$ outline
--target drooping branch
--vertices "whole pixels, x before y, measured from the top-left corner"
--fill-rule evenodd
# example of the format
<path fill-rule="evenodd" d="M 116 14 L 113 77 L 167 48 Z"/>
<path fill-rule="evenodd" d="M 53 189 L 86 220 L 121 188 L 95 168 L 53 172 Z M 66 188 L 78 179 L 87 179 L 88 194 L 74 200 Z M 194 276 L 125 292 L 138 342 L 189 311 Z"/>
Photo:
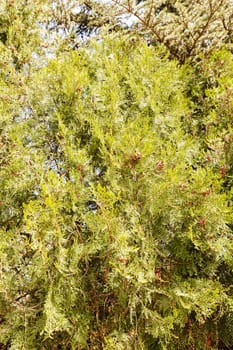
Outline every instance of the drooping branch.
<path fill-rule="evenodd" d="M 198 2 L 178 1 L 174 4 L 169 1 L 155 4 L 154 0 L 142 2 L 135 5 L 132 1 L 112 0 L 113 6 L 115 8 L 117 17 L 117 9 L 122 12 L 136 18 L 136 23 L 132 28 L 140 33 L 149 36 L 151 42 L 161 43 L 166 47 L 173 57 L 178 58 L 182 63 L 188 58 L 193 58 L 203 50 L 208 52 L 215 47 L 219 47 L 225 42 L 227 37 L 229 42 L 229 35 L 232 31 L 232 25 L 230 20 L 233 14 L 233 10 L 229 0 L 223 0 L 219 1 L 211 0 L 207 0 L 203 2 Z"/>

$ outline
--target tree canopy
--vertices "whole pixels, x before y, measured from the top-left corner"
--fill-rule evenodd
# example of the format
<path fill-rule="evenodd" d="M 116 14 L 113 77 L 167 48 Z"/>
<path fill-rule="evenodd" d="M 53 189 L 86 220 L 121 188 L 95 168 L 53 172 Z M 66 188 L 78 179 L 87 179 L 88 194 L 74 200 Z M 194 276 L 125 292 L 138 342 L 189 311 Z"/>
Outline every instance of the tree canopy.
<path fill-rule="evenodd" d="M 44 1 L 9 0 L 0 2 L 0 260 L 0 348 L 13 350 L 46 349 L 112 350 L 139 349 L 152 350 L 232 349 L 233 296 L 232 289 L 233 254 L 232 231 L 232 146 L 233 66 L 229 31 L 223 35 L 223 23 L 231 20 L 230 3 L 209 1 L 192 5 L 202 13 L 202 24 L 194 19 L 194 30 L 187 33 L 185 16 L 178 27 L 175 23 L 183 13 L 189 17 L 190 4 L 183 2 L 162 2 L 156 11 L 146 2 L 137 3 L 137 16 L 152 16 L 142 29 L 139 22 L 133 28 L 118 27 L 120 5 L 126 10 L 133 9 L 130 3 L 98 4 L 56 1 L 52 3 Z M 162 29 L 167 10 L 171 15 L 175 38 L 153 41 L 157 20 Z M 211 51 L 202 46 L 205 40 L 210 40 Z M 199 32 L 194 49 L 189 49 Z M 207 10 L 215 11 L 210 20 Z"/>

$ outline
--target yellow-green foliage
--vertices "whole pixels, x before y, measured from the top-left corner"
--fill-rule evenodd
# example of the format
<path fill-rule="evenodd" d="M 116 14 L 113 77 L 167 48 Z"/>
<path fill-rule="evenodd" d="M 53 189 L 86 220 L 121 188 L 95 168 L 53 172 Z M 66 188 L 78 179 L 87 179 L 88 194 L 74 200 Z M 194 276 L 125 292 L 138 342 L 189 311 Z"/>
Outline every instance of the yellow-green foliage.
<path fill-rule="evenodd" d="M 210 349 L 231 348 L 233 342 L 230 330 L 232 317 L 232 268 L 233 264 L 231 185 L 231 128 L 230 109 L 231 99 L 227 98 L 232 82 L 232 54 L 227 51 L 214 52 L 212 57 L 193 67 L 181 67 L 176 61 L 170 60 L 163 48 L 148 47 L 141 38 L 112 34 L 90 43 L 78 50 L 61 50 L 52 58 L 45 58 L 40 43 L 31 45 L 31 50 L 38 50 L 38 63 L 32 54 L 29 74 L 27 62 L 14 61 L 6 43 L 1 43 L 0 74 L 0 177 L 1 181 L 0 204 L 0 342 L 2 349 L 48 349 L 111 350 Z M 220 73 L 216 68 L 222 61 L 226 63 Z M 205 126 L 206 120 L 210 120 L 210 126 Z"/>

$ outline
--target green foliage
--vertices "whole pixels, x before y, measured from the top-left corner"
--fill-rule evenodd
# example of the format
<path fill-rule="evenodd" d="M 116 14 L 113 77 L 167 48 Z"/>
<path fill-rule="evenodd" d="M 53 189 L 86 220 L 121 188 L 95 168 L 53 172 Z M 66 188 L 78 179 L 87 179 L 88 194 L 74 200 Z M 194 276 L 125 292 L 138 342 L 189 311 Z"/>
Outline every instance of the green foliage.
<path fill-rule="evenodd" d="M 223 179 L 225 187 L 229 193 L 232 182 L 232 119 L 232 94 L 231 90 L 232 84 L 232 53 L 223 48 L 223 49 L 216 51 L 207 59 L 203 59 L 193 70 L 190 77 L 192 81 L 189 92 L 191 97 L 194 109 L 194 118 L 190 119 L 186 118 L 186 126 L 192 134 L 202 140 L 206 155 L 205 162 L 218 171 Z"/>
<path fill-rule="evenodd" d="M 9 46 L 10 34 L 2 35 L 0 66 L 0 160 L 1 164 L 0 221 L 0 341 L 2 349 L 77 349 L 81 350 L 144 349 L 229 349 L 232 345 L 231 329 L 232 317 L 232 269 L 233 265 L 231 183 L 232 135 L 231 114 L 232 54 L 226 50 L 214 51 L 212 55 L 193 66 L 181 66 L 175 61 L 168 58 L 169 53 L 162 47 L 149 47 L 139 37 L 114 33 L 90 42 L 76 51 L 51 43 L 53 58 L 45 56 L 50 52 L 43 51 L 43 45 L 49 42 L 34 24 L 48 20 L 46 2 L 38 2 L 34 11 L 29 1 L 27 10 L 21 18 L 21 7 L 25 2 L 11 2 L 20 26 L 33 22 L 34 34 L 19 33 L 4 12 L 1 33 L 13 33 L 14 41 L 20 43 L 16 61 Z"/>
<path fill-rule="evenodd" d="M 228 0 L 217 1 L 219 0 L 187 1 L 161 0 L 157 1 L 149 0 L 136 1 L 126 0 L 112 0 L 113 5 L 112 7 L 115 14 L 119 21 L 124 23 L 126 18 L 131 26 L 144 36 L 153 44 L 162 43 L 168 50 L 171 55 L 183 63 L 187 58 L 193 60 L 203 51 L 207 53 L 213 50 L 213 48 L 219 48 L 224 43 L 232 44 L 232 2 Z"/>

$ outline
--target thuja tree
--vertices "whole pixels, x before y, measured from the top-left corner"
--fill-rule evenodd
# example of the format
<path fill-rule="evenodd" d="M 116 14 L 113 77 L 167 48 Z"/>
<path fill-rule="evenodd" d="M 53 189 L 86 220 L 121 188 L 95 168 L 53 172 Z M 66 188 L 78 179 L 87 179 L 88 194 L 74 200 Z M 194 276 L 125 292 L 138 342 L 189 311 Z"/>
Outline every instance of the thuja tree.
<path fill-rule="evenodd" d="M 187 122 L 195 109 L 187 95 L 191 95 L 188 81 L 193 74 L 168 60 L 163 49 L 149 47 L 139 39 L 112 35 L 75 52 L 64 51 L 44 66 L 33 65 L 29 76 L 24 83 L 13 84 L 4 70 L 1 79 L 2 93 L 1 112 L 1 224 L 0 341 L 4 349 L 201 349 L 231 348 L 232 292 L 230 279 L 232 269 L 231 212 L 230 193 L 224 189 L 224 180 L 219 169 L 221 159 L 214 164 L 204 161 L 208 155 L 202 141 L 203 137 L 191 132 L 196 124 L 187 127 Z M 15 77 L 24 77 L 25 71 L 11 69 Z M 5 47 L 4 56 L 9 53 Z"/>
<path fill-rule="evenodd" d="M 199 164 L 210 167 L 220 174 L 222 178 L 222 192 L 225 192 L 232 199 L 232 139 L 232 88 L 232 53 L 223 48 L 223 49 L 216 51 L 207 59 L 202 55 L 200 62 L 192 68 L 188 88 L 188 94 L 191 98 L 193 109 L 192 115 L 187 116 L 185 120 L 185 128 L 187 132 L 195 138 L 197 137 L 199 144 L 204 152 L 202 160 Z M 229 348 L 232 347 L 232 337 L 229 335 L 228 328 L 232 323 L 232 313 L 230 313 L 221 320 L 222 337 L 223 341 Z M 232 274 L 231 270 L 226 270 L 224 264 L 221 264 L 218 274 L 221 281 L 227 288 L 231 288 Z M 232 229 L 232 221 L 229 225 Z"/>
<path fill-rule="evenodd" d="M 203 57 L 198 64 L 193 67 L 189 78 L 191 82 L 188 86 L 188 93 L 191 98 L 193 105 L 193 113 L 191 118 L 186 118 L 186 129 L 195 137 L 197 136 L 208 154 L 208 161 L 218 167 L 224 179 L 224 188 L 229 191 L 232 183 L 231 179 L 232 173 L 232 122 L 231 118 L 232 112 L 232 94 L 231 90 L 232 82 L 232 53 L 223 48 L 220 50 L 216 51 L 208 58 Z"/>

